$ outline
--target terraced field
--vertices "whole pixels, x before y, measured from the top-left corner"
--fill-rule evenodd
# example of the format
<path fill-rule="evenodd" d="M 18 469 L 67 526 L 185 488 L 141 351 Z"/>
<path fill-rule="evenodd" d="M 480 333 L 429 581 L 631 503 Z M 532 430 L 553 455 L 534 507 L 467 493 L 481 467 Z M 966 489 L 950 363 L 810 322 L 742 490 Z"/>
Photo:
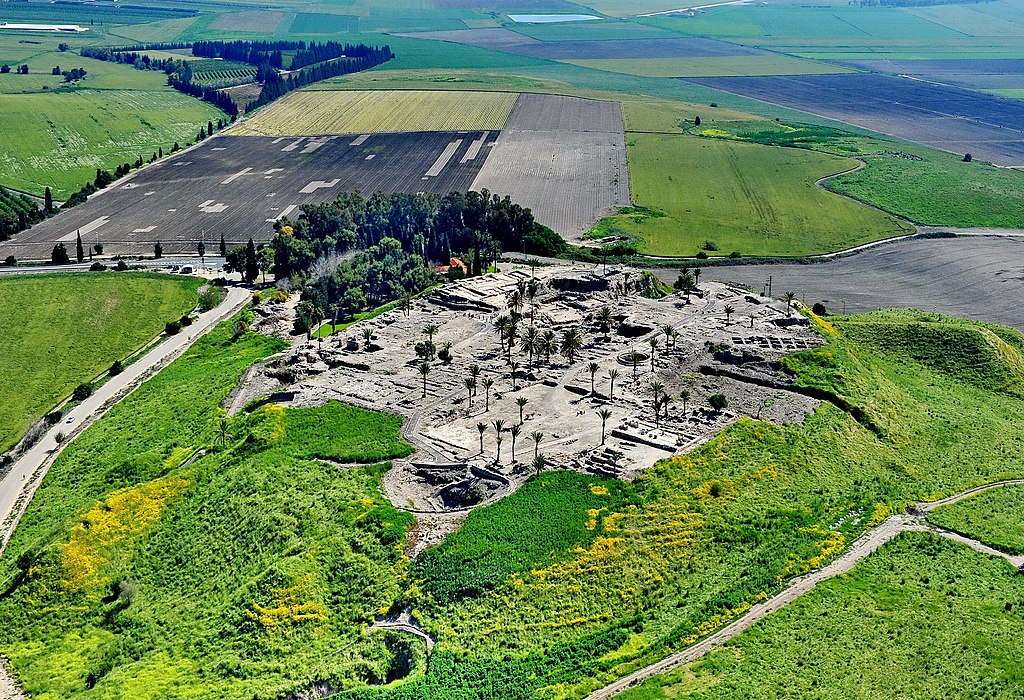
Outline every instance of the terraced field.
<path fill-rule="evenodd" d="M 480 92 L 457 93 L 436 91 L 301 91 L 292 93 L 269 109 L 263 111 L 230 130 L 233 135 L 291 136 L 431 131 L 499 130 L 504 126 L 518 95 L 514 93 Z"/>

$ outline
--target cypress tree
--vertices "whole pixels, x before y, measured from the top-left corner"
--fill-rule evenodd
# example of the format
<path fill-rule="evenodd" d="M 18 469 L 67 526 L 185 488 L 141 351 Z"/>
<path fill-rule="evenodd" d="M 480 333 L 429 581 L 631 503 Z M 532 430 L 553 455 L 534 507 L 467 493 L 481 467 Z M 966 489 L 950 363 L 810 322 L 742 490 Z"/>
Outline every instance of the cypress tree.
<path fill-rule="evenodd" d="M 257 279 L 259 272 L 257 256 L 253 239 L 249 238 L 246 249 L 245 272 L 246 281 L 251 284 Z"/>
<path fill-rule="evenodd" d="M 44 209 L 47 213 L 52 212 L 53 208 L 53 202 L 51 189 L 47 186 L 44 193 Z"/>
<path fill-rule="evenodd" d="M 161 241 L 156 241 L 154 249 L 154 257 L 157 259 L 162 258 L 163 251 Z"/>
<path fill-rule="evenodd" d="M 219 251 L 221 257 L 226 257 L 227 253 L 226 246 L 226 241 L 222 232 L 220 239 Z"/>
<path fill-rule="evenodd" d="M 84 259 L 84 251 L 83 244 L 81 236 L 80 231 L 77 232 L 76 253 L 77 262 L 81 263 Z"/>

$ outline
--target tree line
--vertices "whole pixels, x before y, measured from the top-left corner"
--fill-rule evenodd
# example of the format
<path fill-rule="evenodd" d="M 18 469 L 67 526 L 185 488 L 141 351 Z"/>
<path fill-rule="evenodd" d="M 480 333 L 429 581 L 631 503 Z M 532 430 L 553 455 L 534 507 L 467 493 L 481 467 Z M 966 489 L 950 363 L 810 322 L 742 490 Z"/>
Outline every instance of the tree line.
<path fill-rule="evenodd" d="M 333 202 L 303 205 L 297 221 L 282 220 L 275 225 L 276 234 L 271 242 L 275 252 L 274 274 L 279 279 L 306 272 L 316 259 L 360 249 L 369 249 L 387 238 L 397 241 L 403 250 L 427 261 L 447 264 L 452 256 L 466 260 L 471 275 L 479 275 L 505 250 L 552 256 L 563 251 L 565 244 L 559 236 L 536 222 L 530 209 L 522 207 L 508 198 L 482 191 L 454 192 L 444 195 L 417 193 L 377 193 L 367 198 L 357 192 L 340 194 Z M 281 235 L 286 227 L 289 235 Z"/>

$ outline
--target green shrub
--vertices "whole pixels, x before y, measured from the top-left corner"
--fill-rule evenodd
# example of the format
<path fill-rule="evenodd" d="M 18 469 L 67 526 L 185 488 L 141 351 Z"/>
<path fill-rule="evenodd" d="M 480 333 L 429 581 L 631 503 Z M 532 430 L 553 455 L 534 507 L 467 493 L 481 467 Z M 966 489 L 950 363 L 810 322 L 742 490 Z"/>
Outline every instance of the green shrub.
<path fill-rule="evenodd" d="M 182 326 L 180 322 L 176 320 L 174 321 L 170 321 L 165 324 L 165 334 L 169 336 L 176 335 L 182 330 Z"/>

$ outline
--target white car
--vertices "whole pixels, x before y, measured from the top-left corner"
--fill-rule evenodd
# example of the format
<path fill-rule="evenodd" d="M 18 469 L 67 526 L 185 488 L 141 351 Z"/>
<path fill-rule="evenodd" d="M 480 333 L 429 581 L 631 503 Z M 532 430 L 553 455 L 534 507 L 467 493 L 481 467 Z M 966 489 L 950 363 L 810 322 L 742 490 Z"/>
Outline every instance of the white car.
<path fill-rule="evenodd" d="M 71 415 L 69 415 L 66 419 L 65 424 L 70 424 L 74 422 L 75 420 L 75 416 Z"/>

